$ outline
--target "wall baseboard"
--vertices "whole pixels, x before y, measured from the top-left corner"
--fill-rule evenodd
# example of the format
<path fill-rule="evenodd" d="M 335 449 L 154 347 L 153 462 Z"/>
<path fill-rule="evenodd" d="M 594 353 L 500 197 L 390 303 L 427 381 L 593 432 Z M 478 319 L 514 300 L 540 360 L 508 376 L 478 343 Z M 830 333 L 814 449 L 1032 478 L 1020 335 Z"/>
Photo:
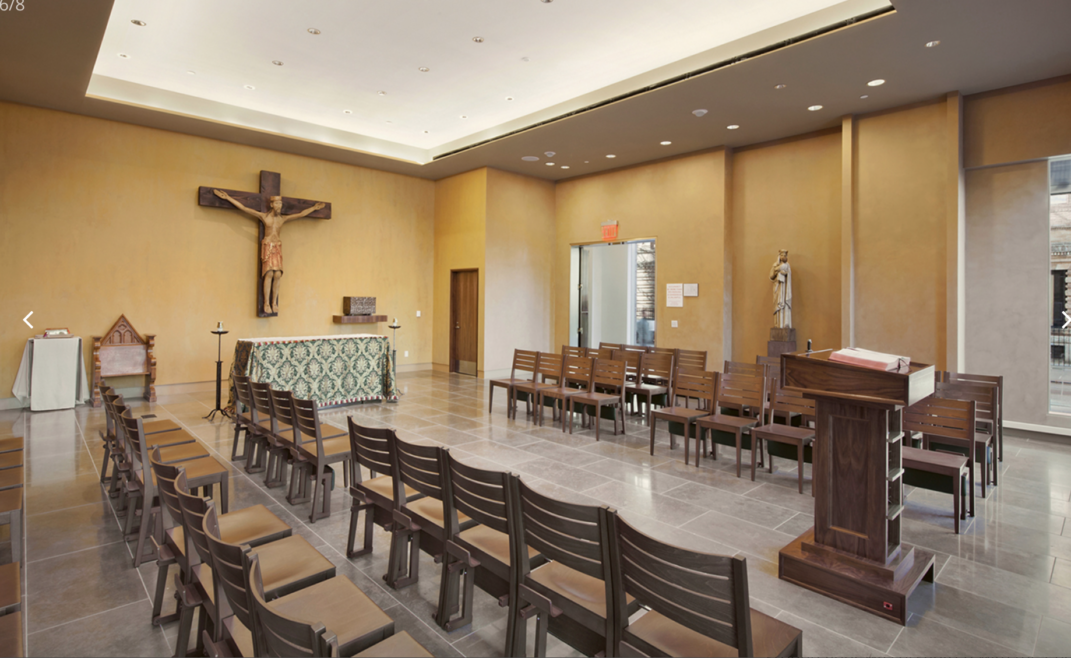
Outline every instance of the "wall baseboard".
<path fill-rule="evenodd" d="M 1071 437 L 1071 428 L 1067 428 L 1048 425 L 1041 425 L 1016 421 L 1004 421 L 1004 427 L 1040 434 L 1052 436 Z"/>

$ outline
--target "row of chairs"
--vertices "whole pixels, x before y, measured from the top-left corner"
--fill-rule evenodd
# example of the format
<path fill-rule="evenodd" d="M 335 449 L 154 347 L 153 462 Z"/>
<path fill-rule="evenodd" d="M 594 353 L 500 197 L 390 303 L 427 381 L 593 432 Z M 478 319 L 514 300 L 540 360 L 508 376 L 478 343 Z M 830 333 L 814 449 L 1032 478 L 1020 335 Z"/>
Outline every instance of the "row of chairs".
<path fill-rule="evenodd" d="M 473 467 L 457 460 L 447 448 L 405 442 L 391 429 L 361 427 L 350 418 L 348 424 L 353 459 L 351 520 L 347 555 L 352 558 L 372 552 L 372 527 L 377 524 L 392 533 L 386 583 L 397 589 L 419 581 L 419 551 L 431 554 L 440 566 L 441 576 L 435 623 L 450 631 L 471 623 L 473 591 L 478 586 L 509 609 L 504 655 L 515 656 L 525 651 L 527 620 L 536 616 L 535 655 L 544 656 L 548 632 L 586 655 L 801 655 L 802 632 L 749 607 L 746 560 L 686 550 L 654 539 L 618 516 L 611 508 L 558 501 L 533 490 L 516 474 Z M 360 513 L 364 513 L 364 547 L 355 548 Z M 642 604 L 649 610 L 641 618 L 633 619 Z M 362 479 L 362 467 L 370 472 L 371 478 Z"/>
<path fill-rule="evenodd" d="M 158 419 L 153 415 L 135 417 L 120 395 L 102 381 L 99 388 L 106 410 L 106 425 L 100 436 L 105 447 L 100 481 L 109 484 L 109 494 L 117 499 L 117 514 L 125 516 L 124 533 L 126 540 L 137 539 L 133 561 L 135 568 L 145 561 L 159 558 L 150 537 L 159 535 L 162 530 L 157 486 L 148 467 L 150 451 L 159 450 L 162 462 L 170 464 L 181 463 L 185 468 L 190 487 L 201 488 L 207 496 L 218 486 L 220 506 L 226 513 L 229 501 L 227 467 L 210 454 L 209 450 L 194 436 L 170 419 Z"/>
<path fill-rule="evenodd" d="M 272 389 L 269 384 L 254 382 L 247 377 L 233 376 L 234 398 L 239 402 L 234 415 L 234 438 L 231 461 L 246 460 L 246 473 L 265 473 L 265 486 L 271 488 L 286 484 L 288 467 L 290 471 L 287 500 L 292 506 L 312 501 L 311 523 L 331 515 L 331 491 L 334 475 L 332 464 L 342 463 L 346 486 L 349 484 L 349 470 L 345 465 L 350 459 L 349 445 L 345 432 L 324 435 L 317 411 L 319 406 L 315 401 L 298 399 L 291 392 Z M 310 495 L 308 486 L 311 479 L 313 487 Z"/>
<path fill-rule="evenodd" d="M 23 543 L 24 475 L 24 440 L 21 436 L 0 440 L 0 524 L 9 524 L 11 544 L 12 562 L 0 566 L 0 656 L 24 656 L 22 614 L 21 567 Z"/>

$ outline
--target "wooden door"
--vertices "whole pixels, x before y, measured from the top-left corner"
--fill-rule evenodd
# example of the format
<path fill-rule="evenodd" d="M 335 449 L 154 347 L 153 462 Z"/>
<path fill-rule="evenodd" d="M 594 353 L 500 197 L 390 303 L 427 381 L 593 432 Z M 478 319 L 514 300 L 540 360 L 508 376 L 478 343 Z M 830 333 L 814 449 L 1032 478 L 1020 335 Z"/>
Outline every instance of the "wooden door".
<path fill-rule="evenodd" d="M 478 270 L 451 271 L 450 353 L 450 371 L 475 376 L 477 372 L 478 346 Z"/>

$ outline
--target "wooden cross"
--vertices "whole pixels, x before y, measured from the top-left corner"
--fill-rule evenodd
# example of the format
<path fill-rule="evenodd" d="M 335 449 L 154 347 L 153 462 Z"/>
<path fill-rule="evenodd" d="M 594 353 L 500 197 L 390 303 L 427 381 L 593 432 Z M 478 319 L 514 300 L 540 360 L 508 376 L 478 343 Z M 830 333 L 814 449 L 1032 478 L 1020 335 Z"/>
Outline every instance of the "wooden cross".
<path fill-rule="evenodd" d="M 222 190 L 248 208 L 261 212 L 267 212 L 270 207 L 270 197 L 281 196 L 281 174 L 274 172 L 260 171 L 260 193 L 231 190 Z M 276 317 L 278 312 L 270 313 L 264 312 L 264 294 L 262 282 L 263 274 L 260 246 L 265 236 L 265 228 L 263 223 L 258 221 L 258 242 L 257 261 L 258 265 L 257 288 L 257 316 L 262 317 Z M 201 206 L 218 208 L 235 209 L 234 205 L 214 193 L 215 187 L 200 186 L 198 190 L 198 201 Z M 287 197 L 282 197 L 282 215 L 296 214 L 309 209 L 319 202 L 310 200 Z M 308 218 L 331 219 L 331 204 L 324 202 L 325 206 L 308 214 Z"/>

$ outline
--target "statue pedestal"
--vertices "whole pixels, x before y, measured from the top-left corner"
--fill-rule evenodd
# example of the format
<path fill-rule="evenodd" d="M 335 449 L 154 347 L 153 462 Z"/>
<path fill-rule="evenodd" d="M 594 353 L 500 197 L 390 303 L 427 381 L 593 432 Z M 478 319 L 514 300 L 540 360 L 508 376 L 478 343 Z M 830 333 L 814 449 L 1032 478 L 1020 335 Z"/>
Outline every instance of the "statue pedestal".
<path fill-rule="evenodd" d="M 795 328 L 771 328 L 770 333 L 770 338 L 768 342 L 768 357 L 779 357 L 782 353 L 797 352 Z"/>

